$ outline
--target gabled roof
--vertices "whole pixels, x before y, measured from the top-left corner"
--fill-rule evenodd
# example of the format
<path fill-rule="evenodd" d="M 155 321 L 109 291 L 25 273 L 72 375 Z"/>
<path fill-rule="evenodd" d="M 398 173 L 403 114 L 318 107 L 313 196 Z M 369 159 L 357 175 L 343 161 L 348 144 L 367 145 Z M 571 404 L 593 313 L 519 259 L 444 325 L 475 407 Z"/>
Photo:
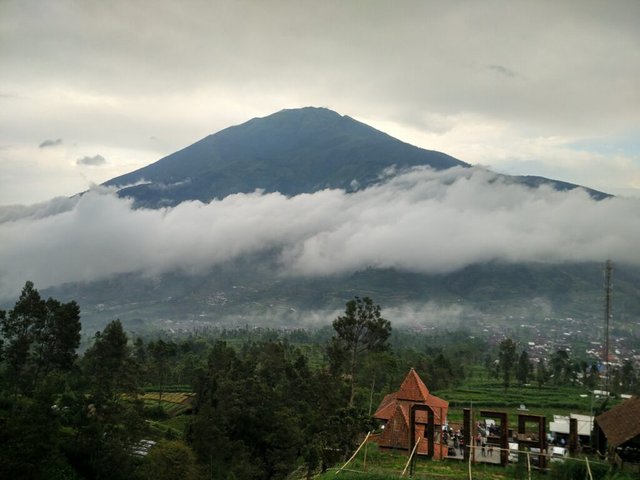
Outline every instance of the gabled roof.
<path fill-rule="evenodd" d="M 609 446 L 615 448 L 640 435 L 640 397 L 637 396 L 627 400 L 610 410 L 598 416 L 595 420 L 605 435 Z"/>
<path fill-rule="evenodd" d="M 380 407 L 375 413 L 373 417 L 382 420 L 389 421 L 395 413 L 398 408 L 402 409 L 404 415 L 408 420 L 409 416 L 410 408 L 413 403 L 405 401 L 396 401 Z M 448 409 L 448 404 L 437 397 L 431 395 L 430 399 L 437 399 L 444 403 L 440 405 L 434 405 L 435 402 L 429 402 L 429 406 L 432 407 L 434 414 L 434 418 L 437 424 L 443 424 L 444 418 Z M 416 423 L 427 424 L 428 418 L 428 412 L 421 410 L 416 412 Z"/>
<path fill-rule="evenodd" d="M 408 417 L 411 405 L 415 403 L 425 404 L 429 406 L 434 410 L 436 424 L 441 424 L 444 422 L 448 408 L 448 402 L 436 396 L 429 393 L 428 389 L 414 369 L 411 369 L 405 378 L 398 391 L 386 395 L 375 412 L 374 417 L 381 420 L 390 421 L 396 412 L 397 408 L 401 408 L 404 416 L 408 422 Z M 427 422 L 427 413 L 419 410 L 416 414 L 416 422 L 426 424 Z"/>
<path fill-rule="evenodd" d="M 408 413 L 398 404 L 397 404 L 394 415 L 394 417 L 400 417 L 402 420 L 404 425 L 408 426 L 409 422 L 409 420 Z"/>
<path fill-rule="evenodd" d="M 429 391 L 414 369 L 412 368 L 406 377 L 397 393 L 397 400 L 406 400 L 426 403 L 429 396 Z"/>
<path fill-rule="evenodd" d="M 389 420 L 393 415 L 398 404 L 396 396 L 397 392 L 393 392 L 385 396 L 380 405 L 376 411 L 373 417 L 384 420 Z"/>

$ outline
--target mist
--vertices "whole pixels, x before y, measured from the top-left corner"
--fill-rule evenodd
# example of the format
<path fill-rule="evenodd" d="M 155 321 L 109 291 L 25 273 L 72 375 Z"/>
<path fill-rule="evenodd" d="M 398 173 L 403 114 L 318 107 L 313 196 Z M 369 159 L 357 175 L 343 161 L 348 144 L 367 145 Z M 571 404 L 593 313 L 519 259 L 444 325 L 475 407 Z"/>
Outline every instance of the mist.
<path fill-rule="evenodd" d="M 298 276 L 330 275 L 356 271 L 369 267 L 393 268 L 424 273 L 448 273 L 476 263 L 491 261 L 516 262 L 563 262 L 602 261 L 608 258 L 620 263 L 638 264 L 637 246 L 640 235 L 640 200 L 615 197 L 595 202 L 583 189 L 561 193 L 545 186 L 535 189 L 513 183 L 480 167 L 436 171 L 421 167 L 388 179 L 384 183 L 349 194 L 341 190 L 328 190 L 288 197 L 278 193 L 235 194 L 206 204 L 195 201 L 160 210 L 134 209 L 132 200 L 119 198 L 114 191 L 98 187 L 72 199 L 57 199 L 34 206 L 0 207 L 0 298 L 13 298 L 27 279 L 34 281 L 39 289 L 71 282 L 88 282 L 126 272 L 152 276 L 174 271 L 199 273 L 240 256 L 270 250 L 280 252 L 276 274 Z"/>

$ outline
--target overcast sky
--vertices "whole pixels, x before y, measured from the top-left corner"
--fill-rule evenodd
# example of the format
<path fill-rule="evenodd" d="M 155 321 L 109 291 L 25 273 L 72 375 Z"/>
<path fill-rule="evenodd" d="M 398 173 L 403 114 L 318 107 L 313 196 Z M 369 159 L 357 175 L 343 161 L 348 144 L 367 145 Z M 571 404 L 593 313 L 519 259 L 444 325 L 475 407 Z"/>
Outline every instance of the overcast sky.
<path fill-rule="evenodd" d="M 351 116 L 415 145 L 446 152 L 466 162 L 488 166 L 498 172 L 544 175 L 613 193 L 640 196 L 640 3 L 636 1 L 343 1 L 63 1 L 0 0 L 0 205 L 28 204 L 74 193 L 150 163 L 223 128 L 288 107 L 323 106 Z"/>

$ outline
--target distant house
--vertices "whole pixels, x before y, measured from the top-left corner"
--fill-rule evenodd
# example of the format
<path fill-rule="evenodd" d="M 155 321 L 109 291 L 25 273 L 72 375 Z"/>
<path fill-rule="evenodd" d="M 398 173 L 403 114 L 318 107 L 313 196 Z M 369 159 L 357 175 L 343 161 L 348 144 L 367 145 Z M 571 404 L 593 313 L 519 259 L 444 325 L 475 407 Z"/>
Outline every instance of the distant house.
<path fill-rule="evenodd" d="M 448 408 L 448 402 L 434 395 L 430 394 L 428 389 L 415 370 L 411 369 L 397 392 L 391 393 L 385 396 L 374 415 L 375 418 L 383 422 L 384 429 L 382 433 L 374 437 L 380 448 L 387 449 L 409 449 L 410 419 L 410 407 L 415 404 L 428 405 L 434 411 L 434 458 L 441 458 L 447 455 L 447 446 L 441 443 L 442 428 L 446 423 Z M 416 411 L 415 441 L 426 436 L 426 431 L 428 420 L 427 411 Z M 418 447 L 417 454 L 428 454 L 428 444 L 426 440 L 422 440 Z"/>
<path fill-rule="evenodd" d="M 590 444 L 590 440 L 593 421 L 593 416 L 585 415 L 571 413 L 569 416 L 554 415 L 554 419 L 549 426 L 549 432 L 557 443 L 560 439 L 564 439 L 567 445 L 569 443 L 570 427 L 570 419 L 575 419 L 577 422 L 577 432 L 581 445 Z"/>
<path fill-rule="evenodd" d="M 636 396 L 626 400 L 622 403 L 608 411 L 595 418 L 596 428 L 596 433 L 598 441 L 598 450 L 602 452 L 607 451 L 620 463 L 640 463 L 640 397 Z"/>

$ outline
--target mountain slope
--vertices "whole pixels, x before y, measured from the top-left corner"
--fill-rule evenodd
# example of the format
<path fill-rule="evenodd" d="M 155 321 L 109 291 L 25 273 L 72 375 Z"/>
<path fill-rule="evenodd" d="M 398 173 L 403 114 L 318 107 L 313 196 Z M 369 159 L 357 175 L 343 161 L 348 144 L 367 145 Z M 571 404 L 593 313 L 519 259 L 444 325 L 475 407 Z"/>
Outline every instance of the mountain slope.
<path fill-rule="evenodd" d="M 428 165 L 435 169 L 443 169 L 467 164 L 443 153 L 426 150 L 405 143 L 351 118 L 326 109 L 308 107 L 299 109 L 281 111 L 264 118 L 256 118 L 238 126 L 231 127 L 209 136 L 148 166 L 106 182 L 110 186 L 125 186 L 144 181 L 148 183 L 122 188 L 121 195 L 135 198 L 139 206 L 152 207 L 177 204 L 185 200 L 197 199 L 205 202 L 239 192 L 251 192 L 259 188 L 268 192 L 279 191 L 287 196 L 329 188 L 341 188 L 347 191 L 373 184 L 384 169 L 395 165 L 399 169 L 420 165 Z"/>
<path fill-rule="evenodd" d="M 393 321 L 432 325 L 451 322 L 450 329 L 464 323 L 469 329 L 477 322 L 518 326 L 525 320 L 530 324 L 544 322 L 546 317 L 580 319 L 589 325 L 588 331 L 594 332 L 601 323 L 603 312 L 602 264 L 587 263 L 554 265 L 490 263 L 470 266 L 449 274 L 422 274 L 389 269 L 368 269 L 344 275 L 300 278 L 275 275 L 276 265 L 263 255 L 244 258 L 217 267 L 199 276 L 176 272 L 149 279 L 135 274 L 117 276 L 96 282 L 69 284 L 43 290 L 42 294 L 66 301 L 75 300 L 81 304 L 84 328 L 88 331 L 102 328 L 110 319 L 119 318 L 132 328 L 156 329 L 161 328 L 190 329 L 214 325 L 299 326 L 309 324 L 326 325 L 353 295 L 369 295 L 386 309 L 396 309 Z M 632 327 L 640 314 L 640 269 L 620 266 L 615 272 L 614 308 L 616 329 L 622 331 Z"/>
<path fill-rule="evenodd" d="M 324 108 L 308 107 L 277 112 L 264 118 L 256 118 L 237 126 L 230 127 L 207 137 L 146 167 L 110 180 L 104 185 L 120 187 L 120 196 L 134 197 L 137 206 L 154 208 L 175 205 L 187 200 L 198 200 L 206 202 L 232 194 L 262 189 L 267 192 L 277 191 L 287 195 L 313 192 L 328 188 L 338 188 L 351 191 L 377 183 L 382 172 L 391 167 L 401 170 L 416 166 L 428 166 L 437 170 L 469 165 L 444 153 L 423 149 L 403 142 L 358 121 Z M 538 177 L 512 177 L 508 180 L 535 187 L 546 183 L 559 190 L 576 189 L 576 185 Z M 587 189 L 594 198 L 601 199 L 608 195 Z"/>

